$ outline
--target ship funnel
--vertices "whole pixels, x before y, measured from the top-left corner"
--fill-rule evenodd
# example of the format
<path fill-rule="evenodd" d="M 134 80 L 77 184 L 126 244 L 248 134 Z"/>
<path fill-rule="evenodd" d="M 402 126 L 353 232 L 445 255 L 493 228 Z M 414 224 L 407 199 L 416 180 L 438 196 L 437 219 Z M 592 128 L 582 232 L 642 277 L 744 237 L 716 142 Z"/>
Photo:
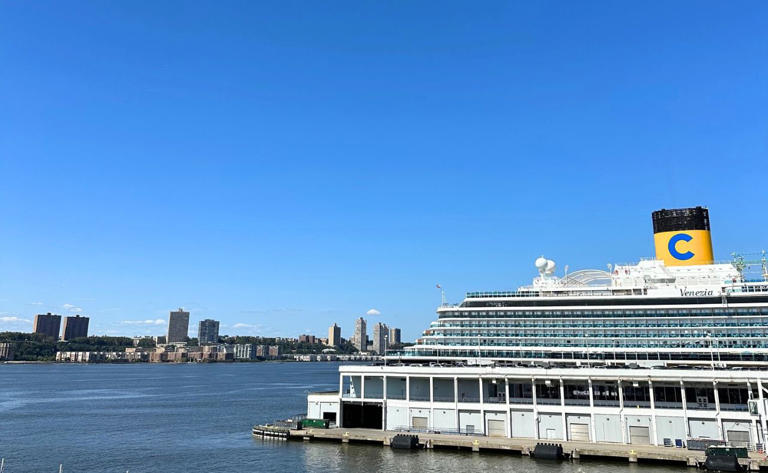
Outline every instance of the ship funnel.
<path fill-rule="evenodd" d="M 664 264 L 669 266 L 713 264 L 713 253 L 710 232 L 708 209 L 701 207 L 694 208 L 670 209 L 662 209 L 652 213 L 656 259 L 663 260 Z"/>

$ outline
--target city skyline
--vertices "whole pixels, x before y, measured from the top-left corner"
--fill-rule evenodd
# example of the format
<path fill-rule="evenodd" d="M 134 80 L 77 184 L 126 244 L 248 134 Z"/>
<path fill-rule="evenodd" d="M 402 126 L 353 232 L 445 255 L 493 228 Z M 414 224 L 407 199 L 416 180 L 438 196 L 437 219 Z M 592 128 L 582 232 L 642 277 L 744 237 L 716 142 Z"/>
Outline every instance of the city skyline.
<path fill-rule="evenodd" d="M 160 334 L 169 310 L 181 304 L 197 317 L 221 320 L 221 331 L 280 336 L 324 332 L 332 320 L 347 325 L 373 307 L 410 340 L 416 338 L 440 305 L 439 282 L 451 303 L 474 289 L 513 289 L 535 277 L 534 259 L 544 254 L 573 269 L 600 268 L 653 255 L 649 211 L 701 204 L 710 207 L 717 260 L 763 249 L 768 224 L 760 217 L 765 199 L 762 186 L 749 180 L 768 172 L 763 116 L 768 103 L 763 77 L 768 73 L 763 48 L 765 5 L 692 7 L 688 2 L 659 5 L 498 3 L 471 10 L 456 5 L 368 4 L 347 10 L 305 5 L 310 22 L 297 22 L 290 5 L 246 2 L 233 9 L 189 4 L 170 26 L 156 19 L 170 17 L 163 4 L 83 4 L 76 14 L 65 4 L 50 2 L 43 8 L 5 4 L 0 41 L 25 46 L 7 50 L 3 60 L 9 72 L 0 91 L 7 139 L 0 141 L 0 210 L 4 253 L 0 278 L 0 330 L 30 331 L 34 313 L 91 316 L 90 333 L 115 335 Z M 216 68 L 200 62 L 202 57 L 217 57 Z"/>
<path fill-rule="evenodd" d="M 368 337 L 366 325 L 368 321 L 363 317 L 359 317 L 355 320 L 351 335 L 343 337 L 342 325 L 334 321 L 324 334 L 308 334 L 281 336 L 273 336 L 260 334 L 226 333 L 219 333 L 220 321 L 207 318 L 196 321 L 193 317 L 191 312 L 180 307 L 175 310 L 170 310 L 168 320 L 160 319 L 151 325 L 160 325 L 161 320 L 165 329 L 165 336 L 157 333 L 158 332 L 126 335 L 117 335 L 131 338 L 162 337 L 168 339 L 171 331 L 181 334 L 181 326 L 187 326 L 187 338 L 192 339 L 197 339 L 200 344 L 210 343 L 215 344 L 218 336 L 254 336 L 268 338 L 296 339 L 300 341 L 302 337 L 308 336 L 317 341 L 311 343 L 324 343 L 330 346 L 336 346 L 340 344 L 333 341 L 335 336 L 339 341 L 344 340 L 355 343 L 355 337 L 361 320 L 366 331 L 366 346 L 375 345 L 376 331 L 380 325 L 384 330 L 382 337 L 387 340 L 387 345 L 401 342 L 400 336 L 401 328 L 390 327 L 385 323 L 380 321 L 375 323 L 372 336 Z M 36 331 L 39 323 L 44 325 L 40 333 L 52 336 L 53 331 L 60 331 L 61 335 L 56 337 L 66 342 L 67 323 L 76 324 L 71 338 L 87 335 L 90 318 L 79 314 L 72 316 L 64 316 L 50 313 L 36 314 L 33 320 L 32 332 Z M 365 315 L 380 315 L 375 309 L 371 309 Z M 54 327 L 48 328 L 53 323 L 61 327 L 58 330 Z M 184 320 L 171 321 L 174 317 L 180 317 Z M 177 338 L 170 341 L 170 343 L 183 341 Z M 95 336 L 99 336 L 107 334 L 90 334 Z M 172 330 L 171 326 L 178 326 Z"/>

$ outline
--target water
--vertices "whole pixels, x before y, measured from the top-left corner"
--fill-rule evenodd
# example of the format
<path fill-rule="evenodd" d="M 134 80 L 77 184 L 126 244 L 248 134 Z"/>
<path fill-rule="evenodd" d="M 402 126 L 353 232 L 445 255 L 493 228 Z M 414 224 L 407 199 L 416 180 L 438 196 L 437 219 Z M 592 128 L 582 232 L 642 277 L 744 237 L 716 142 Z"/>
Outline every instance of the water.
<path fill-rule="evenodd" d="M 249 432 L 252 425 L 306 412 L 306 391 L 335 389 L 338 382 L 337 363 L 239 363 L 235 364 L 25 365 L 0 365 L 0 456 L 6 459 L 6 472 L 55 472 L 63 462 L 65 472 L 208 472 L 375 472 L 500 472 L 603 473 L 607 467 L 618 473 L 656 473 L 679 472 L 685 468 L 595 462 L 569 463 L 544 463 L 513 455 L 436 450 L 404 452 L 378 446 L 313 442 L 294 442 L 254 439 Z"/>

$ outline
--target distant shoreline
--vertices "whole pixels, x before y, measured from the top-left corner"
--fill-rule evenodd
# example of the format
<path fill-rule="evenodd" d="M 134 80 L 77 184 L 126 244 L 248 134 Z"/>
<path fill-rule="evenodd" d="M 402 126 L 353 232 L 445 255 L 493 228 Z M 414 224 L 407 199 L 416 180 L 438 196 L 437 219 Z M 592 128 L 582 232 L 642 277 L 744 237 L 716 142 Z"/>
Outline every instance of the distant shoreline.
<path fill-rule="evenodd" d="M 283 359 L 279 360 L 247 360 L 225 361 L 189 362 L 159 362 L 137 361 L 130 362 L 120 361 L 75 362 L 63 362 L 52 360 L 37 360 L 33 361 L 23 360 L 1 361 L 0 365 L 9 364 L 7 365 L 42 364 L 71 365 L 100 365 L 104 364 L 115 365 L 135 365 L 139 364 L 154 365 L 173 365 L 196 364 L 223 364 L 227 365 L 236 364 L 269 363 L 334 363 L 343 362 L 340 360 L 325 360 L 303 361 L 292 359 Z"/>
<path fill-rule="evenodd" d="M 48 361 L 41 361 L 37 360 L 33 361 L 21 360 L 13 360 L 11 361 L 6 361 L 0 362 L 0 364 L 43 364 L 56 363 L 56 362 L 52 360 Z"/>

